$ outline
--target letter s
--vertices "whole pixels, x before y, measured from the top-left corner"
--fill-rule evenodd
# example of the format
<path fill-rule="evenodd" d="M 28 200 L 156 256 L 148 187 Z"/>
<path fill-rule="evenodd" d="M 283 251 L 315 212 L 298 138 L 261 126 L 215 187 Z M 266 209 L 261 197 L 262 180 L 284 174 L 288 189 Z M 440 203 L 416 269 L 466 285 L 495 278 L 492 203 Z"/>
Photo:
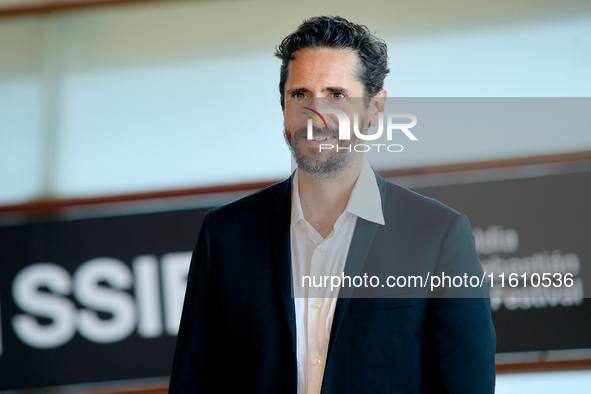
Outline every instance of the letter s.
<path fill-rule="evenodd" d="M 76 309 L 72 302 L 63 296 L 70 294 L 71 290 L 71 283 L 70 274 L 61 266 L 51 263 L 37 263 L 28 266 L 21 270 L 14 279 L 12 291 L 15 302 L 19 308 L 28 314 L 15 315 L 12 319 L 12 323 L 15 333 L 23 342 L 32 347 L 48 349 L 58 347 L 66 343 L 76 334 Z M 52 320 L 52 324 L 40 324 L 35 316 L 48 318 Z M 48 288 L 52 293 L 38 290 L 42 287 Z"/>
<path fill-rule="evenodd" d="M 134 301 L 131 295 L 123 290 L 128 290 L 132 284 L 132 277 L 130 268 L 118 259 L 104 257 L 89 260 L 80 266 L 74 274 L 74 293 L 78 301 L 85 306 L 94 310 L 80 309 L 79 314 L 78 330 L 82 336 L 92 341 L 100 343 L 109 343 L 119 341 L 130 335 L 135 328 L 136 322 Z M 96 311 L 101 311 L 113 315 L 108 319 L 102 319 Z M 100 282 L 104 282 L 111 286 L 103 286 Z"/>

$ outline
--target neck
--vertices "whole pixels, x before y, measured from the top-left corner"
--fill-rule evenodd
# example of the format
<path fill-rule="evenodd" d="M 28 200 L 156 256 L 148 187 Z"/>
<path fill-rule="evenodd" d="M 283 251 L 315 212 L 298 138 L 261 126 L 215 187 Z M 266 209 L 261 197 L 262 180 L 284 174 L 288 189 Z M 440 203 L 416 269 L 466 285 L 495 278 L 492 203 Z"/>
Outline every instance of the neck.
<path fill-rule="evenodd" d="M 334 178 L 318 178 L 313 176 L 298 169 L 299 187 L 299 194 L 304 215 L 307 221 L 325 238 L 329 235 L 333 228 L 336 221 L 344 211 L 348 203 L 352 191 L 361 171 L 363 160 L 360 154 L 354 164 Z"/>

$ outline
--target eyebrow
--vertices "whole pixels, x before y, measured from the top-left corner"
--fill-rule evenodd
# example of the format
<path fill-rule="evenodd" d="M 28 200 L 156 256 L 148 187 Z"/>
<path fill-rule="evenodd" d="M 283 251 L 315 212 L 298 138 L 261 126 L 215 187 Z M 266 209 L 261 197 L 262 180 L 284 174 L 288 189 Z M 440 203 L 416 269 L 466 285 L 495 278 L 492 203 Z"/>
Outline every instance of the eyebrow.
<path fill-rule="evenodd" d="M 323 89 L 322 88 L 322 92 L 326 92 L 327 91 L 333 93 L 339 93 L 341 92 L 350 93 L 350 90 L 346 88 L 339 86 L 335 86 L 337 87 L 327 87 Z M 286 92 L 289 96 L 290 95 L 298 93 L 311 93 L 310 89 L 305 88 L 301 87 L 303 88 L 294 88 L 290 89 Z"/>

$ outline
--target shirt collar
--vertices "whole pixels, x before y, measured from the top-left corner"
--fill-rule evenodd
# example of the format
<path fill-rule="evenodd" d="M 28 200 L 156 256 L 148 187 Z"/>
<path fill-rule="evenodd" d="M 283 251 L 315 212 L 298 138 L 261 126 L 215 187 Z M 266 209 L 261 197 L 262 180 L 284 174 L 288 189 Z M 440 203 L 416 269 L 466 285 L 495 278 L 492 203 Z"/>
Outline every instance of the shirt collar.
<path fill-rule="evenodd" d="M 345 210 L 361 218 L 378 224 L 385 225 L 385 221 L 383 216 L 381 196 L 374 172 L 370 165 L 364 157 L 361 171 L 350 197 L 348 204 Z"/>
<path fill-rule="evenodd" d="M 297 167 L 292 178 L 292 198 L 291 215 L 290 228 L 292 228 L 301 220 L 305 220 L 305 219 L 301 205 L 301 201 L 299 195 L 299 181 Z"/>
<path fill-rule="evenodd" d="M 383 216 L 381 200 L 381 196 L 374 172 L 370 165 L 364 157 L 361 171 L 350 197 L 345 211 L 364 219 L 379 224 L 384 225 L 385 221 Z M 290 227 L 294 226 L 301 220 L 305 220 L 299 195 L 299 186 L 298 171 L 295 170 L 292 180 L 292 202 Z"/>

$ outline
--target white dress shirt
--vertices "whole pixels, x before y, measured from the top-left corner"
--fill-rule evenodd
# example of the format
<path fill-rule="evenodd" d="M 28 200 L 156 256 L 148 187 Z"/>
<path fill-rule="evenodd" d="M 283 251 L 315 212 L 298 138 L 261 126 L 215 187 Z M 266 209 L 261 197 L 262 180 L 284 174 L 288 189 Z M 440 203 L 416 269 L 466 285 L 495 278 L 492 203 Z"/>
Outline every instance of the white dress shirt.
<path fill-rule="evenodd" d="M 307 222 L 304 216 L 300 201 L 298 171 L 295 172 L 292 184 L 292 198 L 290 230 L 293 286 L 296 320 L 296 339 L 298 382 L 297 394 L 320 394 L 334 312 L 336 306 L 339 288 L 331 290 L 330 286 L 301 291 L 302 287 L 302 276 L 306 275 L 312 278 L 322 276 L 340 276 L 343 271 L 358 217 L 383 225 L 385 224 L 382 211 L 380 192 L 372 168 L 364 157 L 362 168 L 345 210 L 337 220 L 330 234 L 325 239 Z M 313 297 L 309 297 L 309 292 L 313 292 Z"/>

